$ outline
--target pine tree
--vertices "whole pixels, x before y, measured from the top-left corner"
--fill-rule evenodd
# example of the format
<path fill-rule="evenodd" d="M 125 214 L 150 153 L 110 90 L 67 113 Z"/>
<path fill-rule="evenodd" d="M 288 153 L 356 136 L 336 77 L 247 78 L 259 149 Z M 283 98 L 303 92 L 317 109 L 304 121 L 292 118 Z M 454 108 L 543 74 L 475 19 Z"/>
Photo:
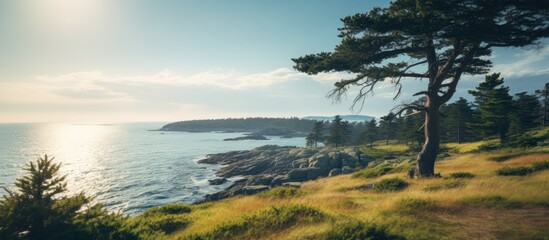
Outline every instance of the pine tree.
<path fill-rule="evenodd" d="M 133 239 L 138 237 L 128 230 L 122 230 L 125 218 L 118 214 L 111 214 L 102 209 L 101 205 L 96 204 L 87 209 L 83 207 L 92 200 L 82 193 L 72 196 L 62 196 L 66 189 L 65 176 L 58 176 L 60 165 L 52 163 L 53 158 L 49 158 L 46 154 L 44 158 L 40 158 L 35 162 L 31 162 L 23 169 L 29 174 L 16 180 L 15 185 L 18 191 L 14 191 L 4 188 L 8 194 L 0 202 L 0 239 Z"/>
<path fill-rule="evenodd" d="M 320 122 L 316 122 L 310 134 L 306 137 L 307 145 L 307 146 L 312 147 L 317 147 L 318 143 L 318 142 L 322 142 L 324 138 L 323 132 L 324 130 L 324 123 L 319 121 Z"/>
<path fill-rule="evenodd" d="M 535 91 L 536 95 L 540 98 L 543 106 L 542 111 L 542 117 L 543 115 L 542 122 L 542 126 L 545 126 L 549 124 L 548 119 L 548 115 L 549 107 L 548 109 L 549 101 L 549 83 L 546 83 L 543 88 Z"/>
<path fill-rule="evenodd" d="M 363 134 L 363 139 L 369 144 L 371 150 L 373 147 L 373 142 L 377 140 L 378 133 L 378 129 L 376 120 L 374 119 L 373 119 L 367 123 Z"/>
<path fill-rule="evenodd" d="M 448 107 L 447 118 L 445 122 L 449 135 L 449 141 L 455 141 L 458 143 L 462 143 L 463 141 L 467 141 L 470 137 L 470 130 L 468 124 L 473 123 L 473 110 L 471 104 L 467 100 L 463 98 L 459 98 L 456 102 L 449 104 Z"/>
<path fill-rule="evenodd" d="M 338 115 L 336 115 L 330 126 L 330 134 L 328 138 L 327 139 L 328 144 L 329 144 L 335 147 L 342 146 L 348 144 L 350 140 L 350 130 L 348 122 L 342 121 L 342 118 Z"/>
<path fill-rule="evenodd" d="M 384 131 L 386 141 L 386 145 L 390 144 L 389 143 L 389 139 L 393 138 L 394 135 L 397 130 L 395 124 L 396 116 L 394 113 L 390 112 L 390 113 L 382 117 L 381 116 L 380 126 Z"/>
<path fill-rule="evenodd" d="M 516 99 L 513 100 L 513 108 L 514 110 L 511 124 L 511 128 L 513 133 L 522 133 L 532 128 L 540 125 L 541 120 L 541 105 L 538 99 L 535 95 L 531 94 L 527 94 L 527 92 L 516 93 Z"/>
<path fill-rule="evenodd" d="M 480 115 L 480 123 L 471 125 L 481 129 L 484 137 L 496 134 L 498 134 L 501 141 L 506 143 L 510 122 L 509 117 L 512 110 L 512 98 L 509 94 L 509 87 L 502 86 L 504 79 L 500 78 L 500 73 L 495 73 L 491 75 L 486 75 L 485 81 L 480 83 L 476 90 L 471 90 L 468 92 L 475 97 L 475 103 L 477 104 Z"/>

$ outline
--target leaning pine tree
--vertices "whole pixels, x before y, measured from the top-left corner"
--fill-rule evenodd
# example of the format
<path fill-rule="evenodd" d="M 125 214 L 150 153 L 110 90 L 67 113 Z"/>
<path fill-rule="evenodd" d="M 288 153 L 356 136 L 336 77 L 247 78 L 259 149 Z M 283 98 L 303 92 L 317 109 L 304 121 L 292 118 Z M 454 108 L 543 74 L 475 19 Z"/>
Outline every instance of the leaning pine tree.
<path fill-rule="evenodd" d="M 337 45 L 334 51 L 308 55 L 293 59 L 296 70 L 310 74 L 316 74 L 322 72 L 342 71 L 354 74 L 354 78 L 339 80 L 330 95 L 337 100 L 353 85 L 360 90 L 353 103 L 363 102 L 368 93 L 372 93 L 378 83 L 388 80 L 398 89 L 395 98 L 399 97 L 404 79 L 427 79 L 427 85 L 424 91 L 414 93 L 415 96 L 423 95 L 427 98 L 424 105 L 404 104 L 398 108 L 396 113 L 400 114 L 408 109 L 424 113 L 425 117 L 424 129 L 425 143 L 417 158 L 417 175 L 421 177 L 433 176 L 436 157 L 439 149 L 439 107 L 450 100 L 455 92 L 459 81 L 464 74 L 474 75 L 487 73 L 492 64 L 488 58 L 495 47 L 521 47 L 538 43 L 539 39 L 549 36 L 549 1 L 502 0 L 498 1 L 486 0 L 395 0 L 386 8 L 375 8 L 369 12 L 343 18 L 343 26 L 340 30 L 341 43 Z"/>

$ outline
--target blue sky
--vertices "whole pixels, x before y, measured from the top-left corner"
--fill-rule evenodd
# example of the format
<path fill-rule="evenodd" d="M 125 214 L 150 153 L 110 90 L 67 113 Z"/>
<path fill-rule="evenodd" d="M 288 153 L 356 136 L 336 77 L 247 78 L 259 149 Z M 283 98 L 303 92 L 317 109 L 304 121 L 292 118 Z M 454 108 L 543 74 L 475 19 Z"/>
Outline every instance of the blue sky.
<path fill-rule="evenodd" d="M 375 6 L 387 6 L 388 1 L 286 0 L 195 1 L 91 0 L 45 0 L 41 1 L 21 0 L 0 1 L 0 122 L 95 122 L 172 121 L 190 119 L 255 116 L 294 116 L 350 114 L 350 101 L 334 104 L 324 96 L 343 75 L 338 73 L 309 76 L 295 72 L 290 58 L 323 51 L 331 51 L 339 41 L 337 28 L 341 26 L 340 18 L 359 12 L 364 12 Z M 497 50 L 492 58 L 495 63 L 493 71 L 500 71 L 513 92 L 528 91 L 539 88 L 549 80 L 549 49 L 543 45 L 541 49 L 523 49 Z M 414 100 L 409 93 L 396 100 L 392 100 L 393 88 L 386 85 L 381 87 L 369 98 L 360 114 L 379 116 L 386 114 L 398 102 Z M 466 90 L 476 86 L 483 76 L 463 78 L 455 98 L 466 95 Z M 411 82 L 405 86 L 406 93 L 424 87 L 425 83 Z"/>

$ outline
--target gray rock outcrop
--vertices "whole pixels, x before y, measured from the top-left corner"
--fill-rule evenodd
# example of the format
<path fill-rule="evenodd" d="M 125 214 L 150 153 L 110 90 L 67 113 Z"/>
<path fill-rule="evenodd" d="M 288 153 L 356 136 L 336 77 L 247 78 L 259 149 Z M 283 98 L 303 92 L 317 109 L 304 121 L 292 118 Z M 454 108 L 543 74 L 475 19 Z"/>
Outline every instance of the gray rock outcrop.
<path fill-rule="evenodd" d="M 244 151 L 234 151 L 225 153 L 208 155 L 206 158 L 198 161 L 199 163 L 212 164 L 218 164 L 222 166 L 216 174 L 218 177 L 225 178 L 240 176 L 242 179 L 233 183 L 229 188 L 221 192 L 206 196 L 206 201 L 211 200 L 215 200 L 241 194 L 249 194 L 268 189 L 272 187 L 283 185 L 290 182 L 294 183 L 317 179 L 322 177 L 335 176 L 341 174 L 351 173 L 356 167 L 365 167 L 372 159 L 359 152 L 358 149 L 352 147 L 342 148 L 310 148 L 282 147 L 274 145 L 267 145 L 250 150 Z"/>

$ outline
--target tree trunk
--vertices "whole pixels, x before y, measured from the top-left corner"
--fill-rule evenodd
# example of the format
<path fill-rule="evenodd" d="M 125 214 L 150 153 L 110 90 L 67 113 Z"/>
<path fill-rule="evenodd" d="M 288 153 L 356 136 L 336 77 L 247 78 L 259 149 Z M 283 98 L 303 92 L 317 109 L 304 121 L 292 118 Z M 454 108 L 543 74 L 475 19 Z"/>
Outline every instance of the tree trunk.
<path fill-rule="evenodd" d="M 434 166 L 436 158 L 438 153 L 440 140 L 439 129 L 439 119 L 440 115 L 439 110 L 439 104 L 428 98 L 426 105 L 425 120 L 424 127 L 425 141 L 422 150 L 417 157 L 418 177 L 430 177 L 434 175 Z"/>

